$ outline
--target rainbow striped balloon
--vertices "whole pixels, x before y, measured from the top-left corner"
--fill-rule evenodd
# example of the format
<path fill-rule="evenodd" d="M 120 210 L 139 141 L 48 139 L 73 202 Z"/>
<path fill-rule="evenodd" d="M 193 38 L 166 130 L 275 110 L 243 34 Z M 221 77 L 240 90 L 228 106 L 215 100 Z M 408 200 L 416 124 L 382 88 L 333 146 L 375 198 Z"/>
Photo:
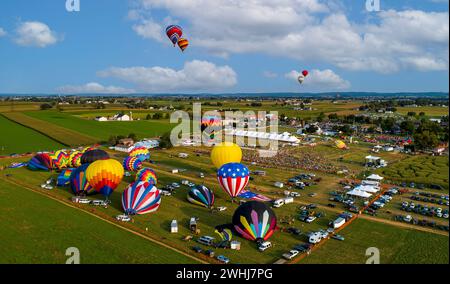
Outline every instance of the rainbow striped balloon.
<path fill-rule="evenodd" d="M 142 161 L 136 157 L 131 157 L 129 156 L 125 158 L 123 162 L 123 166 L 126 171 L 135 171 L 139 170 L 142 166 Z"/>
<path fill-rule="evenodd" d="M 152 185 L 157 185 L 157 177 L 155 172 L 151 169 L 147 167 L 145 168 L 143 168 L 137 172 L 135 181 L 138 182 L 142 181 L 147 182 Z"/>
<path fill-rule="evenodd" d="M 135 147 L 129 152 L 129 156 L 131 157 L 135 157 L 139 159 L 143 162 L 150 159 L 150 154 L 149 150 L 145 147 Z"/>

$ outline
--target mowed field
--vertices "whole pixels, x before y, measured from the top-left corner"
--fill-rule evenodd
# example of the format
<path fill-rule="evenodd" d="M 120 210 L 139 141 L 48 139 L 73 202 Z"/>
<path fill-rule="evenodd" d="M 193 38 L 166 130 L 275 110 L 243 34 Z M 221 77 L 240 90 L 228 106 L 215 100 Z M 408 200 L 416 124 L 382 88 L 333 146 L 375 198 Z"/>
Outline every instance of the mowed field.
<path fill-rule="evenodd" d="M 7 119 L 0 114 L 0 155 L 5 155 L 13 153 L 23 153 L 30 152 L 38 150 L 53 150 L 60 149 L 64 147 L 63 145 L 44 135 L 29 128 L 20 125 Z"/>
<path fill-rule="evenodd" d="M 364 264 L 369 257 L 365 255 L 367 249 L 370 247 L 378 248 L 380 252 L 380 264 L 449 264 L 449 240 L 448 236 L 436 235 L 379 223 L 361 219 L 358 219 L 340 233 L 345 236 L 345 241 L 330 240 L 308 257 L 304 258 L 301 263 L 310 264 L 316 263 L 333 264 Z"/>
<path fill-rule="evenodd" d="M 67 248 L 74 247 L 78 248 L 80 252 L 80 260 L 82 264 L 143 263 L 198 263 L 184 255 L 180 254 L 107 223 L 95 217 L 23 188 L 11 184 L 0 179 L 0 243 L 0 263 L 4 264 L 19 263 L 64 264 L 68 258 L 65 254 Z"/>
<path fill-rule="evenodd" d="M 449 186 L 449 160 L 447 156 L 426 156 L 422 155 L 420 156 L 412 156 L 394 163 L 389 167 L 377 170 L 377 172 L 383 176 L 387 177 L 391 180 L 402 182 L 413 182 L 417 184 L 423 184 L 427 185 L 434 184 L 440 185 L 448 190 Z"/>
<path fill-rule="evenodd" d="M 95 142 L 103 141 L 107 141 L 111 135 L 122 135 L 126 136 L 132 133 L 136 134 L 139 138 L 147 138 L 159 136 L 171 130 L 176 125 L 172 125 L 167 121 L 150 120 L 150 121 L 145 120 L 125 122 L 117 121 L 100 122 L 90 119 L 84 119 L 68 113 L 53 111 L 37 111 L 35 112 L 26 112 L 25 114 L 30 117 L 79 133 L 82 135 L 93 137 L 98 141 Z"/>
<path fill-rule="evenodd" d="M 409 111 L 410 112 L 415 112 L 418 116 L 420 112 L 424 112 L 425 116 L 432 117 L 436 117 L 447 116 L 449 115 L 449 111 L 448 107 L 428 106 L 422 106 L 418 107 L 398 107 L 396 112 L 402 115 L 407 115 Z"/>

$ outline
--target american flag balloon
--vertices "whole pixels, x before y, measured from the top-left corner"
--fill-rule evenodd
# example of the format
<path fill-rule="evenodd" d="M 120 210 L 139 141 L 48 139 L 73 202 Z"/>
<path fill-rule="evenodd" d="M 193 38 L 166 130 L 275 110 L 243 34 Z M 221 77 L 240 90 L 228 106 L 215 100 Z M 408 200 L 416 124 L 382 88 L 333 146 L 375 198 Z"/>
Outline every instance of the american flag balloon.
<path fill-rule="evenodd" d="M 233 198 L 239 195 L 244 188 L 248 185 L 249 179 L 249 171 L 247 167 L 240 163 L 226 163 L 218 170 L 217 175 L 218 180 L 222 188 Z"/>
<path fill-rule="evenodd" d="M 161 196 L 160 191 L 153 185 L 146 182 L 136 182 L 131 184 L 127 187 L 123 193 L 122 198 L 122 206 L 126 214 L 131 215 L 140 215 L 150 213 L 157 211 L 160 205 L 161 201 Z"/>

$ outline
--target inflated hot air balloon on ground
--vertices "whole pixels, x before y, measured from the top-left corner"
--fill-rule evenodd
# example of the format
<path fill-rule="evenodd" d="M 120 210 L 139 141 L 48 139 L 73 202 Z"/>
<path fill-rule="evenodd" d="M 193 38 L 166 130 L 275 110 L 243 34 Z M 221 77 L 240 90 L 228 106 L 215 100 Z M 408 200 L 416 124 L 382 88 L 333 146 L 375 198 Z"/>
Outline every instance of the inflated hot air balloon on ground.
<path fill-rule="evenodd" d="M 150 159 L 150 154 L 149 150 L 145 147 L 135 147 L 130 151 L 128 155 L 131 157 L 135 157 L 142 161 L 143 162 Z"/>
<path fill-rule="evenodd" d="M 113 159 L 108 159 L 106 160 L 98 160 L 89 165 L 86 171 L 86 176 L 87 180 L 92 187 L 96 189 L 97 192 L 103 194 L 107 199 L 111 194 L 121 182 L 124 174 L 124 169 L 121 163 Z"/>
<path fill-rule="evenodd" d="M 182 36 L 183 35 L 183 31 L 181 27 L 177 25 L 171 25 L 166 28 L 166 34 L 173 44 L 175 46 L 179 40 Z"/>
<path fill-rule="evenodd" d="M 91 150 L 84 152 L 82 156 L 81 157 L 81 164 L 89 164 L 94 162 L 98 160 L 106 160 L 110 158 L 108 154 L 104 150 L 98 149 L 94 149 L 96 150 Z"/>
<path fill-rule="evenodd" d="M 215 233 L 219 235 L 223 241 L 227 241 L 228 242 L 232 240 L 232 231 L 229 229 L 220 229 L 222 230 L 217 229 L 216 228 Z"/>
<path fill-rule="evenodd" d="M 157 185 L 157 177 L 155 172 L 151 169 L 147 167 L 145 167 L 138 171 L 136 175 L 136 182 L 143 181 L 148 182 L 148 183 L 153 185 Z"/>
<path fill-rule="evenodd" d="M 198 185 L 191 188 L 188 193 L 187 196 L 188 201 L 194 204 L 206 207 L 211 209 L 214 204 L 215 198 L 213 191 L 208 188 L 202 185 Z"/>
<path fill-rule="evenodd" d="M 218 169 L 225 164 L 230 163 L 240 163 L 242 159 L 242 152 L 241 148 L 237 145 L 233 143 L 229 142 L 224 142 L 214 146 L 211 153 L 211 160 L 215 167 Z"/>
<path fill-rule="evenodd" d="M 68 164 L 70 167 L 77 168 L 80 166 L 81 166 L 81 158 L 83 154 L 84 153 L 77 151 L 75 151 L 71 153 L 69 157 L 69 161 Z"/>
<path fill-rule="evenodd" d="M 122 206 L 124 210 L 127 215 L 140 215 L 155 212 L 159 208 L 161 201 L 161 194 L 159 189 L 152 185 L 147 182 L 136 182 L 129 185 L 125 190 L 122 195 Z"/>
<path fill-rule="evenodd" d="M 38 170 L 51 171 L 53 168 L 53 161 L 51 157 L 47 154 L 46 153 L 42 153 L 35 156 L 28 162 L 28 168 L 32 170 Z"/>
<path fill-rule="evenodd" d="M 86 175 L 86 171 L 89 166 L 89 164 L 84 164 L 74 170 L 71 175 L 70 180 L 70 185 L 72 190 L 75 195 L 89 195 L 96 194 L 97 192 L 89 183 L 87 180 Z"/>
<path fill-rule="evenodd" d="M 64 169 L 66 170 L 62 170 L 60 174 L 58 175 L 57 180 L 57 186 L 65 186 L 70 184 L 70 178 L 72 173 L 74 169 Z"/>
<path fill-rule="evenodd" d="M 220 168 L 217 173 L 217 178 L 219 183 L 224 190 L 224 191 L 228 193 L 232 199 L 239 195 L 244 188 L 248 185 L 250 172 L 246 166 L 242 164 L 238 163 L 227 163 Z"/>
<path fill-rule="evenodd" d="M 132 157 L 128 156 L 124 159 L 123 164 L 123 166 L 126 171 L 135 171 L 139 170 L 142 166 L 142 161 L 136 157 Z"/>
<path fill-rule="evenodd" d="M 246 239 L 254 241 L 267 241 L 273 234 L 276 228 L 277 222 L 276 216 L 270 207 L 264 203 L 256 201 L 250 201 L 244 203 L 237 208 L 232 218 L 232 222 L 236 231 L 243 237 Z"/>
<path fill-rule="evenodd" d="M 97 149 L 94 147 L 86 147 L 82 149 L 81 152 L 84 153 L 88 151 L 95 150 Z"/>
<path fill-rule="evenodd" d="M 180 38 L 178 41 L 178 45 L 182 52 L 184 52 L 187 47 L 189 46 L 189 42 L 188 40 L 184 38 Z"/>
<path fill-rule="evenodd" d="M 348 148 L 346 144 L 341 140 L 335 140 L 334 142 L 336 147 L 339 149 L 346 149 Z"/>

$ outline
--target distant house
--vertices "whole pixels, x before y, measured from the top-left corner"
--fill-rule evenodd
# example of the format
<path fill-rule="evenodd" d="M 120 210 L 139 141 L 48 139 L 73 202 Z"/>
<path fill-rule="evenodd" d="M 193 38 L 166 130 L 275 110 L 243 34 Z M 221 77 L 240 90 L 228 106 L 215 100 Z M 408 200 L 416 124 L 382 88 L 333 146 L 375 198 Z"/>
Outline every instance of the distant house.
<path fill-rule="evenodd" d="M 105 117 L 101 116 L 98 116 L 94 119 L 97 121 L 104 122 L 109 120 Z"/>
<path fill-rule="evenodd" d="M 112 120 L 117 121 L 131 121 L 133 120 L 131 111 L 130 114 L 131 115 L 123 114 L 117 114 L 112 117 Z"/>
<path fill-rule="evenodd" d="M 123 152 L 128 153 L 134 148 L 133 146 L 129 146 L 121 144 L 119 144 L 113 147 L 115 151 Z"/>
<path fill-rule="evenodd" d="M 122 145 L 127 147 L 131 147 L 134 146 L 134 140 L 130 138 L 123 138 L 125 139 L 121 139 L 118 141 L 118 145 Z"/>

